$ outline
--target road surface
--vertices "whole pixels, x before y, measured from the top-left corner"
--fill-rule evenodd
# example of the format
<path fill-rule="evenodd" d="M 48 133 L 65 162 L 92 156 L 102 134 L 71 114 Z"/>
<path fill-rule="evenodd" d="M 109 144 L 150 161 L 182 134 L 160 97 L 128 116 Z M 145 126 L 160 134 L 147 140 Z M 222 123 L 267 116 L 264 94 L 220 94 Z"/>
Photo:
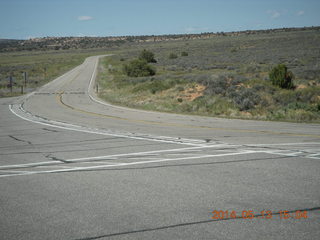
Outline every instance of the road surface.
<path fill-rule="evenodd" d="M 142 111 L 113 106 L 98 99 L 94 91 L 96 70 L 99 57 L 89 57 L 84 63 L 31 94 L 18 98 L 0 99 L 0 186 L 1 216 L 0 225 L 1 239 L 218 239 L 317 239 L 320 235 L 320 126 L 316 124 L 304 124 L 235 120 Z"/>

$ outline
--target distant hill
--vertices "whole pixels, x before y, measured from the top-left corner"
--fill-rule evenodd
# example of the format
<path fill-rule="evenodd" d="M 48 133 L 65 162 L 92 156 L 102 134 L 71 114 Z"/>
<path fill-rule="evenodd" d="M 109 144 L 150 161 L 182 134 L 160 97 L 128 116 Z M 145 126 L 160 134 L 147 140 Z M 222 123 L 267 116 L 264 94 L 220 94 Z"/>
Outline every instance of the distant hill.
<path fill-rule="evenodd" d="M 304 31 L 311 30 L 316 30 L 320 31 L 320 26 L 315 27 L 293 28 L 268 29 L 266 30 L 250 30 L 235 32 L 219 32 L 215 33 L 209 32 L 197 34 L 182 34 L 160 35 L 131 36 L 107 37 L 56 37 L 34 38 L 27 40 L 22 40 L 0 39 L 0 52 L 42 50 L 54 50 L 79 49 L 102 48 L 106 48 L 115 46 L 119 46 L 123 44 L 133 42 L 137 43 L 142 42 L 154 42 L 169 41 L 180 40 L 203 39 L 221 36 L 236 36 L 258 34 L 265 34 L 279 32 Z"/>
<path fill-rule="evenodd" d="M 16 42 L 20 40 L 10 39 L 0 39 L 0 43 L 5 43 Z"/>

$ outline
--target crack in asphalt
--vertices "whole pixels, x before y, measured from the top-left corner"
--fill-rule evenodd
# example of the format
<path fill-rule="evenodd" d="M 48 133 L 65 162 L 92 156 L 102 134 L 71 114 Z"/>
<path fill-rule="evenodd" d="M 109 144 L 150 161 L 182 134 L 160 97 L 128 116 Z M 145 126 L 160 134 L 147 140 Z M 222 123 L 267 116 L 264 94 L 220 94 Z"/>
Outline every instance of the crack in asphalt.
<path fill-rule="evenodd" d="M 46 131 L 53 132 L 60 132 L 58 131 L 53 129 L 43 128 L 41 129 Z"/>
<path fill-rule="evenodd" d="M 121 171 L 140 170 L 157 169 L 164 168 L 185 167 L 204 166 L 217 165 L 224 164 L 241 163 L 252 162 L 261 161 L 276 160 L 280 160 L 289 159 L 293 157 L 285 156 L 283 157 L 278 157 L 276 158 L 272 157 L 253 159 L 245 159 L 226 161 L 209 162 L 191 163 L 172 164 L 160 165 L 152 166 L 138 167 L 132 166 L 134 167 L 122 167 L 120 168 L 116 166 L 112 167 L 114 168 L 93 169 L 83 169 L 67 171 L 70 173 L 73 172 L 75 173 L 78 172 L 93 172 L 114 171 Z M 90 162 L 104 161 L 115 160 L 113 159 L 106 159 L 108 158 L 101 160 L 91 160 Z M 56 172 L 54 173 L 49 173 L 52 174 L 60 174 L 64 172 Z M 71 162 L 69 163 L 73 163 L 75 162 Z"/>
<path fill-rule="evenodd" d="M 49 154 L 45 156 L 45 157 L 54 161 L 59 161 L 65 163 L 70 163 L 70 162 L 63 159 L 62 159 L 52 156 L 52 154 Z"/>
<path fill-rule="evenodd" d="M 234 218 L 229 217 L 229 218 L 214 219 L 198 221 L 182 223 L 175 224 L 150 228 L 140 229 L 129 231 L 114 233 L 97 236 L 82 238 L 74 239 L 77 240 L 93 240 L 112 237 L 125 235 L 139 233 L 155 231 L 169 229 L 180 227 L 190 226 L 195 225 L 209 223 L 234 220 L 247 219 L 241 216 L 238 216 Z M 305 211 L 310 212 L 320 210 L 320 207 L 315 207 L 311 208 L 308 208 L 286 211 L 287 214 L 298 212 L 296 211 L 301 211 L 301 212 Z M 259 214 L 255 214 L 251 220 L 261 217 L 263 217 L 266 215 Z M 272 216 L 281 215 L 280 211 L 274 211 L 276 212 L 272 212 Z"/>
<path fill-rule="evenodd" d="M 30 145 L 33 145 L 31 142 L 26 140 L 20 139 L 12 135 L 8 135 L 9 137 L 15 140 L 20 142 L 24 142 Z"/>

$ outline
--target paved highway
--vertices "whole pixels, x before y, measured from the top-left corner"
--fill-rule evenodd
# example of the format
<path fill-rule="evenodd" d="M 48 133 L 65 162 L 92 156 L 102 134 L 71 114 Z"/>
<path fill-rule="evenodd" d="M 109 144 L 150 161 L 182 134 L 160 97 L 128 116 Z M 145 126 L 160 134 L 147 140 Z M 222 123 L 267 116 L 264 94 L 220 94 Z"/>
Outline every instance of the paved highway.
<path fill-rule="evenodd" d="M 0 99 L 0 204 L 1 208 L 0 229 L 0 239 L 208 239 L 317 239 L 320 235 L 320 126 L 316 124 L 304 124 L 235 120 L 141 111 L 110 105 L 99 100 L 94 92 L 96 71 L 99 57 L 89 57 L 84 63 L 31 94 L 18 98 Z"/>

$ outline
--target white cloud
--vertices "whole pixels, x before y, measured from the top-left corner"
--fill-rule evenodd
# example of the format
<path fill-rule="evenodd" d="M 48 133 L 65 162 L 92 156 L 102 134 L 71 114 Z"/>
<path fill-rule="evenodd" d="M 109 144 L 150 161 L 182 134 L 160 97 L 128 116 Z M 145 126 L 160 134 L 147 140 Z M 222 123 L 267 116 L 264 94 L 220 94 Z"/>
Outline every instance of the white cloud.
<path fill-rule="evenodd" d="M 188 27 L 184 30 L 189 33 L 189 32 L 193 32 L 197 30 L 196 28 L 192 27 Z"/>
<path fill-rule="evenodd" d="M 274 10 L 270 10 L 266 12 L 271 15 L 269 16 L 273 19 L 279 18 L 281 15 L 282 14 L 278 11 Z"/>
<path fill-rule="evenodd" d="M 202 32 L 209 31 L 209 28 L 207 27 L 188 27 L 184 29 L 185 31 L 185 32 L 189 33 Z"/>
<path fill-rule="evenodd" d="M 91 20 L 94 18 L 90 16 L 79 16 L 78 19 L 80 21 L 86 21 Z"/>
<path fill-rule="evenodd" d="M 28 36 L 23 39 L 29 40 L 37 38 L 38 37 L 32 36 Z"/>
<path fill-rule="evenodd" d="M 98 35 L 88 34 L 87 34 L 80 33 L 74 36 L 78 37 L 98 37 Z"/>
<path fill-rule="evenodd" d="M 306 13 L 302 10 L 298 11 L 296 14 L 297 16 L 301 16 L 305 14 Z"/>

